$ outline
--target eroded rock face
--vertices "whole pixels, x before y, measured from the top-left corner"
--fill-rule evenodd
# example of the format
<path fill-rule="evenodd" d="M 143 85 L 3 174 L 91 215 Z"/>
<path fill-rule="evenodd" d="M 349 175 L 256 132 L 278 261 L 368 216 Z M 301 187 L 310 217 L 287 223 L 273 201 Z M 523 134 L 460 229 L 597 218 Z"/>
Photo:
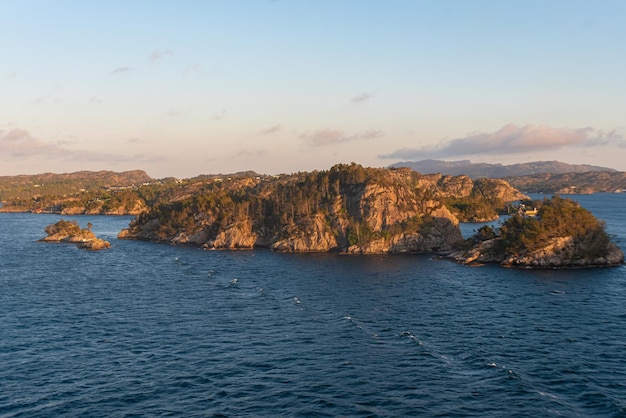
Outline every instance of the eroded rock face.
<path fill-rule="evenodd" d="M 216 238 L 205 243 L 205 248 L 226 249 L 250 249 L 254 247 L 257 239 L 256 234 L 252 230 L 251 222 L 241 222 L 231 225 L 217 234 Z"/>
<path fill-rule="evenodd" d="M 285 238 L 273 241 L 268 247 L 275 251 L 290 252 L 327 252 L 338 247 L 338 243 L 329 226 L 324 216 L 318 214 L 309 221 L 299 225 L 295 225 L 286 228 L 285 234 Z"/>

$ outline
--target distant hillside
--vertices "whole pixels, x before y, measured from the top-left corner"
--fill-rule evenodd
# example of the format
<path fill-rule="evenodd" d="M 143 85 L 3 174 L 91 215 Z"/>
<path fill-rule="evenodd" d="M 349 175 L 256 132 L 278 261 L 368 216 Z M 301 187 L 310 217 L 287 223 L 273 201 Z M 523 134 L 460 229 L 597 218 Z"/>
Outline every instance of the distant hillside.
<path fill-rule="evenodd" d="M 466 175 L 473 179 L 480 178 L 503 178 L 517 176 L 524 176 L 545 173 L 557 174 L 566 173 L 574 173 L 606 171 L 616 171 L 610 168 L 587 165 L 573 165 L 557 161 L 542 161 L 508 165 L 480 163 L 473 163 L 469 160 L 465 160 L 449 162 L 437 160 L 428 159 L 416 162 L 410 161 L 394 163 L 390 167 L 408 167 L 423 174 L 439 173 L 453 176 L 462 175 Z"/>
<path fill-rule="evenodd" d="M 112 187 L 126 187 L 137 186 L 154 180 L 142 170 L 133 170 L 124 172 L 102 171 L 95 172 L 87 171 L 59 174 L 47 173 L 34 175 L 0 176 L 0 201 L 5 201 L 9 199 L 23 199 L 35 196 L 68 195 L 84 191 L 95 191 Z"/>
<path fill-rule="evenodd" d="M 587 194 L 601 192 L 605 192 L 626 191 L 626 172 L 608 171 L 596 172 L 554 174 L 546 173 L 515 177 L 504 177 L 513 186 L 527 193 L 546 193 L 569 194 Z"/>

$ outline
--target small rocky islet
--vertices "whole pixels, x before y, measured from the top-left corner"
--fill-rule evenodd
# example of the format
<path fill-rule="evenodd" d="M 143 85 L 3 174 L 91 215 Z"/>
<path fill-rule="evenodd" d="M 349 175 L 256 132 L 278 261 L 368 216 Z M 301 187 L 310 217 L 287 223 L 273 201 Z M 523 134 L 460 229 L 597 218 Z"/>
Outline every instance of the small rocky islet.
<path fill-rule="evenodd" d="M 455 249 L 445 255 L 463 264 L 475 265 L 480 264 L 498 264 L 508 267 L 541 268 L 572 268 L 616 266 L 624 263 L 624 254 L 616 244 L 612 242 L 604 227 L 604 223 L 595 218 L 590 212 L 571 199 L 564 199 L 558 196 L 540 201 L 528 201 L 532 206 L 533 210 L 526 210 L 524 204 L 520 205 L 519 212 L 514 214 L 497 228 L 483 226 L 471 237 L 457 244 Z"/>
<path fill-rule="evenodd" d="M 76 244 L 78 248 L 94 251 L 110 248 L 111 246 L 110 242 L 99 238 L 91 231 L 90 225 L 86 228 L 81 228 L 76 221 L 68 221 L 63 219 L 53 224 L 48 225 L 45 229 L 47 236 L 39 240 L 40 242 L 57 243 L 69 243 Z"/>

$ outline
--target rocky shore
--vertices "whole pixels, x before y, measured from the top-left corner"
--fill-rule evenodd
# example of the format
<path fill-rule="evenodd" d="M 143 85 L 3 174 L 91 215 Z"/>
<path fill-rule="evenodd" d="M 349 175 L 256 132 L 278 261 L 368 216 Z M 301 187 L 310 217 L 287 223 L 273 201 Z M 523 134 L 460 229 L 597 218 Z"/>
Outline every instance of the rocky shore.
<path fill-rule="evenodd" d="M 608 243 L 606 252 L 602 255 L 595 257 L 576 256 L 576 245 L 574 237 L 551 238 L 544 246 L 532 251 L 527 251 L 520 254 L 513 254 L 501 253 L 494 249 L 495 239 L 484 241 L 469 250 L 457 250 L 443 254 L 448 258 L 451 258 L 460 263 L 469 265 L 498 264 L 507 267 L 534 268 L 572 268 L 617 266 L 624 263 L 624 255 L 618 246 L 613 243 Z"/>

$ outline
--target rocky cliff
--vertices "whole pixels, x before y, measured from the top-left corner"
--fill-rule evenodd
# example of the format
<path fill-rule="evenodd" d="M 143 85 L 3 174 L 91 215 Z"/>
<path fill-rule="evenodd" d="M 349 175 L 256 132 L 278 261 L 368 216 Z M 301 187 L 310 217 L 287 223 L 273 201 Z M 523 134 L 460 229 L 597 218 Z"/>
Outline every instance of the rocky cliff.
<path fill-rule="evenodd" d="M 299 252 L 321 252 L 334 251 L 350 253 L 413 253 L 445 250 L 461 239 L 455 208 L 446 204 L 447 200 L 471 197 L 473 201 L 492 207 L 509 199 L 518 199 L 520 194 L 505 182 L 485 180 L 477 183 L 465 176 L 456 178 L 438 175 L 423 176 L 409 169 L 373 169 L 352 165 L 338 165 L 327 171 L 294 174 L 288 176 L 240 178 L 227 181 L 214 179 L 194 184 L 171 193 L 170 200 L 157 202 L 131 222 L 128 229 L 121 232 L 118 238 L 139 239 L 177 244 L 197 245 L 209 249 L 239 249 L 263 247 L 278 251 Z"/>

